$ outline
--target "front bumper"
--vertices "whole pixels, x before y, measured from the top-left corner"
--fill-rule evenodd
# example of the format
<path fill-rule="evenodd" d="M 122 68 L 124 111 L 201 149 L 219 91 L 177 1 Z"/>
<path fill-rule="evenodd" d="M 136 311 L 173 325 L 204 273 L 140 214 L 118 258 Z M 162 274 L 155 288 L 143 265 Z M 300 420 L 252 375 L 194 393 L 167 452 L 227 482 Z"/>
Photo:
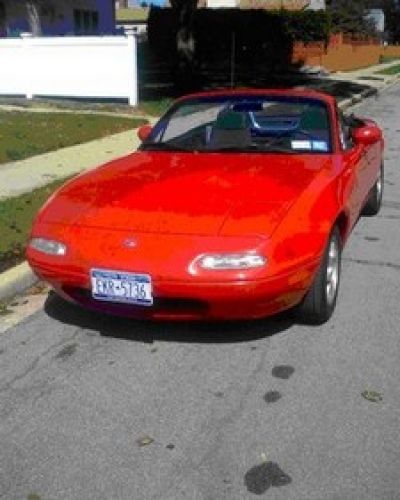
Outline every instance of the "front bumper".
<path fill-rule="evenodd" d="M 89 270 L 75 267 L 46 262 L 28 255 L 28 259 L 36 274 L 42 279 L 50 283 L 57 293 L 66 299 L 89 309 L 105 313 L 136 318 L 159 320 L 223 320 L 254 319 L 272 315 L 297 305 L 302 299 L 312 283 L 319 261 L 306 262 L 287 273 L 263 279 L 240 281 L 218 281 L 217 276 L 215 281 L 199 282 L 188 280 L 167 280 L 157 279 L 153 281 L 154 304 L 150 307 L 104 302 L 92 298 L 90 285 Z"/>

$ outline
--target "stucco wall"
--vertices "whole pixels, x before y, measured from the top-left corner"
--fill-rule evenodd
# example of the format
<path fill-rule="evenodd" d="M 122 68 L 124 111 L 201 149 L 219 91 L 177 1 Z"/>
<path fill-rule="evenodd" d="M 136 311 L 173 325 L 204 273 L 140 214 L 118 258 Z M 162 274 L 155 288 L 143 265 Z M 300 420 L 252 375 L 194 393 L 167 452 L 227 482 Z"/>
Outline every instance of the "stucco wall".
<path fill-rule="evenodd" d="M 302 62 L 307 65 L 314 66 L 322 66 L 331 71 L 342 71 L 358 69 L 378 63 L 383 48 L 377 44 L 362 44 L 342 43 L 334 45 L 329 45 L 326 49 L 322 41 L 308 44 L 296 43 L 294 47 L 293 60 L 294 63 Z"/>
<path fill-rule="evenodd" d="M 393 46 L 389 46 L 391 45 L 384 47 L 382 55 L 386 57 L 400 58 L 400 47 L 399 45 Z"/>
<path fill-rule="evenodd" d="M 335 35 L 327 47 L 321 42 L 317 42 L 306 44 L 296 43 L 293 52 L 293 62 L 297 63 L 301 62 L 307 65 L 314 66 L 322 66 L 331 71 L 340 71 L 353 70 L 377 64 L 383 56 L 390 57 L 400 57 L 400 46 L 383 46 L 377 42 L 359 41 L 354 41 L 348 40 L 340 35 Z"/>

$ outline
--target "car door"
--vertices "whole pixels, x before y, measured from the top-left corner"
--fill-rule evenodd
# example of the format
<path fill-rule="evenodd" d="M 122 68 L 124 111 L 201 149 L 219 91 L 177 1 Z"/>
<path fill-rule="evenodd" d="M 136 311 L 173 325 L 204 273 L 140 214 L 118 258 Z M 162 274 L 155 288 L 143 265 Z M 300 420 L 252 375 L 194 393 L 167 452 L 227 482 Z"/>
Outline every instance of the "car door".
<path fill-rule="evenodd" d="M 351 136 L 351 131 L 342 113 L 338 114 L 339 121 L 338 121 L 340 144 L 342 152 L 343 170 L 343 202 L 350 216 L 350 225 L 353 226 L 357 221 L 362 210 L 364 203 L 369 191 L 368 184 L 369 168 L 368 149 L 361 145 L 355 145 Z"/>
<path fill-rule="evenodd" d="M 380 171 L 382 160 L 382 145 L 381 141 L 377 141 L 377 142 L 366 147 L 366 157 L 368 165 L 366 166 L 367 172 L 365 178 L 367 193 L 371 190 L 377 179 Z M 367 124 L 372 125 L 376 124 L 368 119 Z"/>

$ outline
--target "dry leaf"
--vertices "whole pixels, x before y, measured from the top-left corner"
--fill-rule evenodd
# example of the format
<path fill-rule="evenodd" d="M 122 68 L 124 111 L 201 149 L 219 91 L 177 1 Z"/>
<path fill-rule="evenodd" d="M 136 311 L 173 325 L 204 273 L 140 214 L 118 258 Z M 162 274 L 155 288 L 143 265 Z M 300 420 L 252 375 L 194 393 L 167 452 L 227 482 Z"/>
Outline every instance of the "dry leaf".
<path fill-rule="evenodd" d="M 371 390 L 366 390 L 360 394 L 368 401 L 371 402 L 379 402 L 383 400 L 383 396 L 381 393 Z"/>
<path fill-rule="evenodd" d="M 147 446 L 153 443 L 154 441 L 154 439 L 149 436 L 146 435 L 141 437 L 137 440 L 137 444 L 141 447 Z"/>

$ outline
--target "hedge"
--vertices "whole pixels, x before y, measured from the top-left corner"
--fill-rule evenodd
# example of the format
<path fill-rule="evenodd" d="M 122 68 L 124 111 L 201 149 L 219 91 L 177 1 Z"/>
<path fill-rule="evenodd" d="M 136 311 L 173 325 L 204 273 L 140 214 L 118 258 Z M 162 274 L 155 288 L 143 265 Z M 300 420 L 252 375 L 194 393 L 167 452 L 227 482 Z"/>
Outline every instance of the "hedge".
<path fill-rule="evenodd" d="M 197 9 L 194 14 L 193 23 L 193 32 L 195 40 L 196 58 L 200 61 L 220 61 L 225 62 L 230 53 L 233 35 L 235 40 L 237 62 L 242 64 L 264 61 L 268 58 L 269 62 L 279 64 L 280 61 L 289 59 L 294 41 L 310 42 L 315 41 L 327 41 L 330 33 L 330 17 L 325 11 L 288 11 L 284 10 L 276 11 L 228 9 Z M 177 12 L 170 8 L 151 7 L 148 22 L 148 34 L 150 48 L 163 58 L 173 61 L 176 56 L 176 35 L 178 24 Z"/>

